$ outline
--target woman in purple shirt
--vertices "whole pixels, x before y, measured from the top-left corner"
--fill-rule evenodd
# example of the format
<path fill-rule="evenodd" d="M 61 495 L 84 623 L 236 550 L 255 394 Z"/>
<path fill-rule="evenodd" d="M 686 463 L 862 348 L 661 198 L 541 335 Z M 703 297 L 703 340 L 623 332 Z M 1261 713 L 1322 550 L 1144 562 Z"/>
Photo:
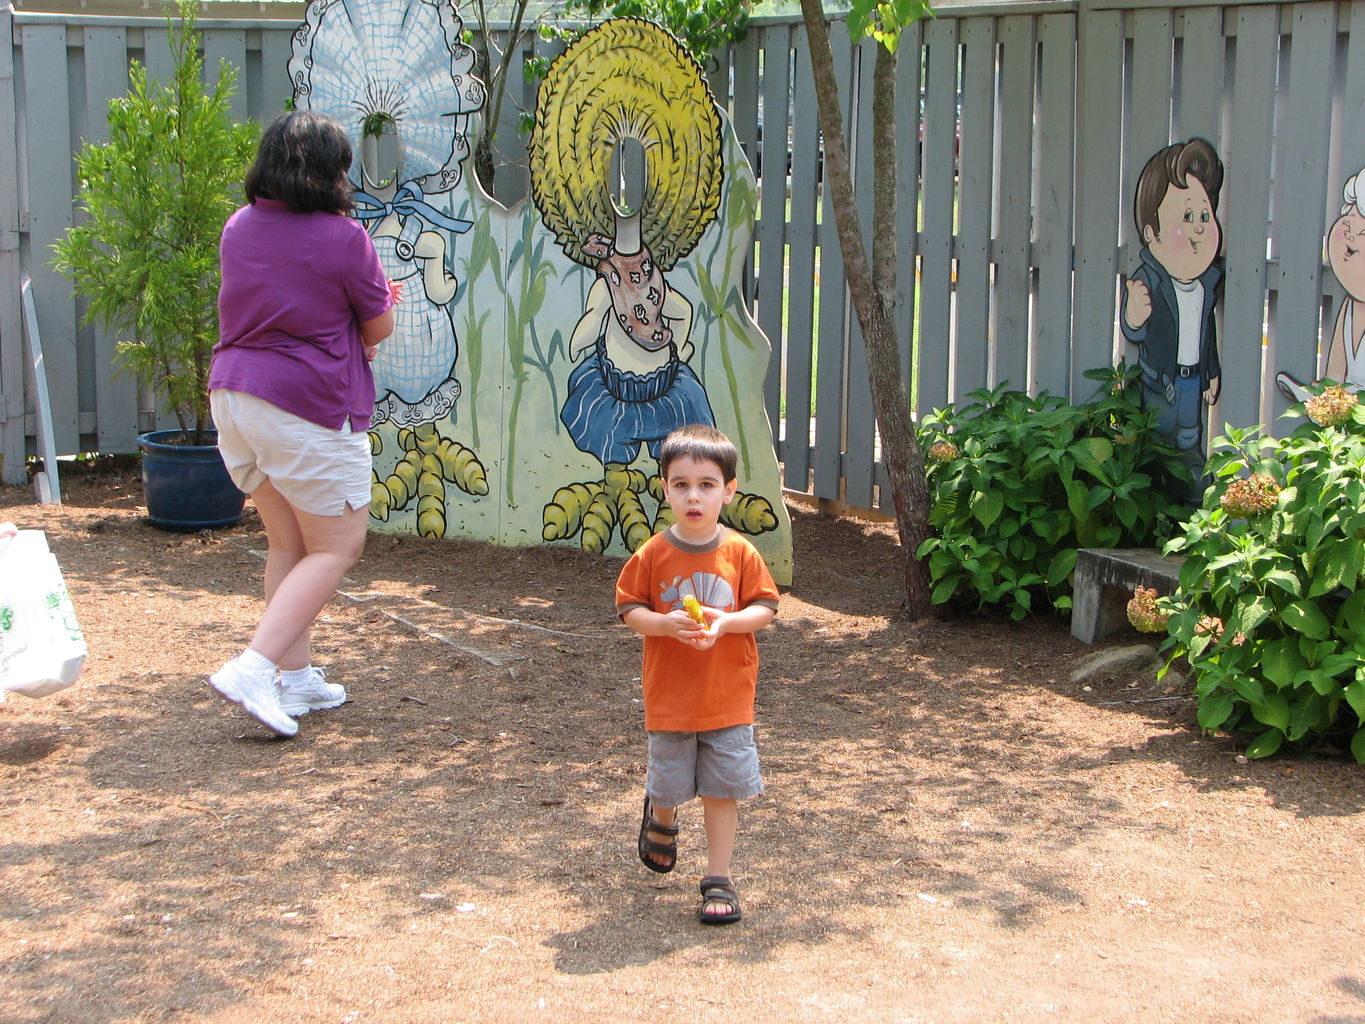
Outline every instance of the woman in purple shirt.
<path fill-rule="evenodd" d="M 220 340 L 215 349 L 208 388 L 223 458 L 238 487 L 250 494 L 267 532 L 266 608 L 248 648 L 209 677 L 211 686 L 282 737 L 297 733 L 297 716 L 345 703 L 347 693 L 312 665 L 310 638 L 313 621 L 362 551 L 366 532 L 371 479 L 368 428 L 376 392 L 369 364 L 379 343 L 391 334 L 402 286 L 387 281 L 369 235 L 348 213 L 353 209 L 348 178 L 353 149 L 339 123 L 309 111 L 283 113 L 265 130 L 255 162 L 244 179 L 247 204 L 228 219 L 221 236 Z"/>

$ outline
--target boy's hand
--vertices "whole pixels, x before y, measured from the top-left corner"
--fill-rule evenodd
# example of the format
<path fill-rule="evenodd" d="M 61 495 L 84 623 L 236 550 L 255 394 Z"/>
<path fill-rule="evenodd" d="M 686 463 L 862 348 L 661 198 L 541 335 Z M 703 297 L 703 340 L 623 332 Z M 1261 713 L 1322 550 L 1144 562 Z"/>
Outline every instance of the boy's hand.
<path fill-rule="evenodd" d="M 699 634 L 689 642 L 695 649 L 706 650 L 712 648 L 724 631 L 722 623 L 728 614 L 722 610 L 703 605 L 698 605 L 699 614 L 705 619 L 705 626 L 694 624 Z"/>
<path fill-rule="evenodd" d="M 695 621 L 685 608 L 678 608 L 672 610 L 665 615 L 663 621 L 666 633 L 673 636 L 682 642 L 694 646 L 698 640 L 706 635 L 704 626 Z"/>

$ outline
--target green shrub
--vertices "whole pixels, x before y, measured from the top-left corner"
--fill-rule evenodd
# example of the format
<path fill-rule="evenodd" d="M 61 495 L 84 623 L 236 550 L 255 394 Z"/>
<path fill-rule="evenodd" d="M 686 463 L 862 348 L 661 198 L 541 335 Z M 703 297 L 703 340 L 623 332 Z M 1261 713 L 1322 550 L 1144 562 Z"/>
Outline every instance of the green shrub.
<path fill-rule="evenodd" d="M 1050 608 L 1069 611 L 1072 573 L 1078 547 L 1154 546 L 1172 535 L 1186 512 L 1177 498 L 1188 489 L 1190 476 L 1175 450 L 1153 431 L 1153 413 L 1140 407 L 1138 370 L 1122 365 L 1087 371 L 1085 376 L 1103 383 L 1090 403 L 1075 406 L 1045 392 L 1037 397 L 1001 388 L 971 392 L 974 402 L 959 409 L 951 406 L 926 417 L 921 433 L 933 506 L 929 521 L 938 534 L 922 544 L 918 555 L 928 558 L 934 604 L 961 603 L 1007 612 L 1013 620 Z"/>
<path fill-rule="evenodd" d="M 1357 762 L 1365 759 L 1365 590 L 1359 590 L 1365 553 L 1365 408 L 1341 388 L 1330 388 L 1308 403 L 1309 421 L 1283 439 L 1264 438 L 1259 427 L 1232 431 L 1214 441 L 1207 467 L 1216 481 L 1183 533 L 1166 546 L 1166 552 L 1186 555 L 1177 593 L 1158 602 L 1168 613 L 1166 651 L 1189 661 L 1202 728 L 1255 734 L 1246 751 L 1248 757 L 1265 757 L 1287 745 L 1301 749 L 1347 744 Z M 1302 415 L 1302 405 L 1286 415 Z"/>

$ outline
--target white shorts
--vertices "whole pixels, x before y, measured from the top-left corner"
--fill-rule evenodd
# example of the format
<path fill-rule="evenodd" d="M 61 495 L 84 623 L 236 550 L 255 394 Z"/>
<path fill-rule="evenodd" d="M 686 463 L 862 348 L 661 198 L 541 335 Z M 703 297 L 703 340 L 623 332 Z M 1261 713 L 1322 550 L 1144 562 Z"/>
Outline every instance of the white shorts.
<path fill-rule="evenodd" d="M 347 508 L 360 509 L 369 505 L 372 477 L 369 439 L 366 431 L 333 430 L 310 422 L 251 394 L 214 388 L 210 393 L 211 410 L 218 435 L 218 446 L 231 477 L 240 490 L 250 494 L 269 480 L 291 505 L 304 512 L 324 516 L 341 515 Z"/>

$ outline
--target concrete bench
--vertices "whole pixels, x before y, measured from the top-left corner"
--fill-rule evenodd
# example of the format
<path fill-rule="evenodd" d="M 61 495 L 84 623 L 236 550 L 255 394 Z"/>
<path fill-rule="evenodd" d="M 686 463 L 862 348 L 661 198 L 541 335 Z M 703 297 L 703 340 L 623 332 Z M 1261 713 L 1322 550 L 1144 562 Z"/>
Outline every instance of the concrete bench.
<path fill-rule="evenodd" d="M 1092 644 L 1121 628 L 1130 628 L 1126 608 L 1136 586 L 1152 588 L 1162 597 L 1175 591 L 1184 557 L 1164 556 L 1156 549 L 1079 549 L 1075 567 L 1071 626 L 1072 636 L 1085 643 Z"/>

